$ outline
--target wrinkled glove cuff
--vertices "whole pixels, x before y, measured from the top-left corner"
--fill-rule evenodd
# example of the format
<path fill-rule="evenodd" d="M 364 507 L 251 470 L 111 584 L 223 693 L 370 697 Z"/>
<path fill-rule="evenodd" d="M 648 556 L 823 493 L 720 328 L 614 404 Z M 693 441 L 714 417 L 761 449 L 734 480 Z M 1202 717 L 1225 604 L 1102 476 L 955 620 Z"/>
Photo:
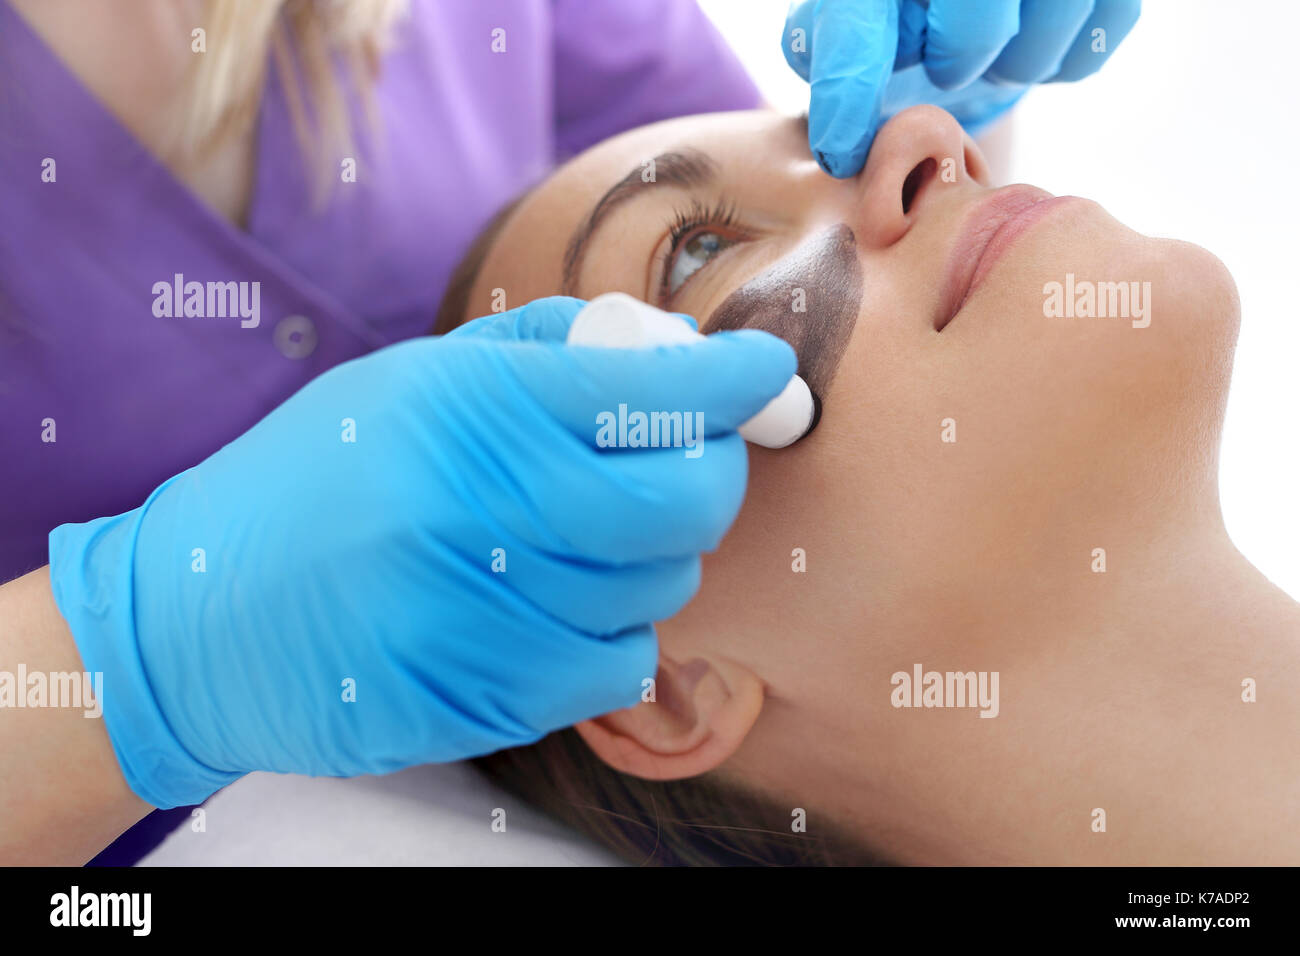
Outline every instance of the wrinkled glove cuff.
<path fill-rule="evenodd" d="M 140 525 L 149 506 L 174 478 L 158 487 L 139 509 L 81 524 L 63 524 L 49 534 L 50 577 L 54 600 L 73 634 L 86 672 L 103 674 L 101 706 L 109 737 L 123 775 L 133 792 L 151 805 L 164 809 L 198 803 L 244 774 L 216 770 L 197 761 L 178 741 L 157 704 L 136 639 L 134 600 L 134 552 Z"/>

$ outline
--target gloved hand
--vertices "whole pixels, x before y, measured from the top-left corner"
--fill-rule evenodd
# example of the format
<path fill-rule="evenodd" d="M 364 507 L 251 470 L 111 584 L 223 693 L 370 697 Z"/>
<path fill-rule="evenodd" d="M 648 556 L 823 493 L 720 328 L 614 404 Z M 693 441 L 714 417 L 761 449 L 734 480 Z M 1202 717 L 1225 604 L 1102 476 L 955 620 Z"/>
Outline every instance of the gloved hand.
<path fill-rule="evenodd" d="M 861 171 L 888 98 L 894 111 L 921 102 L 938 102 L 974 131 L 1010 107 L 1031 84 L 1054 80 L 1074 81 L 1097 71 L 1132 28 L 1141 10 L 1138 0 L 797 0 L 791 4 L 782 45 L 788 64 L 811 85 L 808 138 L 814 155 L 828 173 L 841 179 Z M 895 71 L 915 72 L 903 85 L 911 101 L 886 94 Z M 952 92 L 943 102 L 928 94 L 938 89 Z"/>
<path fill-rule="evenodd" d="M 796 369 L 794 350 L 774 336 L 750 330 L 715 334 L 700 344 L 633 351 L 574 348 L 561 344 L 581 301 L 553 297 L 466 326 L 452 335 L 405 342 L 341 365 L 311 382 L 246 433 L 198 465 L 164 482 L 135 512 L 55 529 L 49 537 L 53 592 L 90 672 L 104 672 L 104 717 L 119 762 L 132 790 L 158 808 L 197 802 L 249 770 L 344 776 L 462 758 L 534 741 L 545 733 L 638 702 L 643 680 L 656 674 L 657 644 L 651 622 L 672 616 L 698 589 L 701 552 L 715 548 L 738 512 L 747 479 L 747 451 L 734 429 L 779 392 Z M 633 410 L 702 412 L 706 438 L 700 457 L 687 458 L 683 448 L 598 449 L 596 415 L 621 403 Z"/>

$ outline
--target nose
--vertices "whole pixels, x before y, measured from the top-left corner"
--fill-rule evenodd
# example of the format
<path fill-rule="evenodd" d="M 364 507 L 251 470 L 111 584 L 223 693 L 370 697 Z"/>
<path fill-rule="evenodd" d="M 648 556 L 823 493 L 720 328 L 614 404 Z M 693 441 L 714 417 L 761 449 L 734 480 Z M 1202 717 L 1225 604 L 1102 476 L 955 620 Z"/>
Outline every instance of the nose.
<path fill-rule="evenodd" d="M 881 249 L 899 241 L 943 190 L 989 182 L 989 170 L 978 148 L 948 111 L 924 104 L 904 110 L 889 120 L 878 132 L 863 171 L 848 183 L 857 193 L 851 224 L 860 246 Z"/>

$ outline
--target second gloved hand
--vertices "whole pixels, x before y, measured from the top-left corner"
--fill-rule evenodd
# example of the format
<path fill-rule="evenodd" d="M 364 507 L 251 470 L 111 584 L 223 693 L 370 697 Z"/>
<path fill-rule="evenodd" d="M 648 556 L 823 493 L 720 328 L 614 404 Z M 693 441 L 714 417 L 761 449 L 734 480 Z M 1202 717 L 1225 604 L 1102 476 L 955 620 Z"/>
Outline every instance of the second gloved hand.
<path fill-rule="evenodd" d="M 771 400 L 796 370 L 789 345 L 761 332 L 721 333 L 697 345 L 630 351 L 571 348 L 561 344 L 580 301 L 555 297 L 469 325 L 448 336 L 405 342 L 340 366 L 307 385 L 243 436 L 163 485 L 136 511 L 52 532 L 50 580 L 89 671 L 103 671 L 105 719 L 120 764 L 134 792 L 158 807 L 197 802 L 246 771 L 267 770 L 322 775 L 382 773 L 418 763 L 453 760 L 533 741 L 548 732 L 638 702 L 643 680 L 656 674 L 657 646 L 651 622 L 672 616 L 698 589 L 701 552 L 716 548 L 738 511 L 746 483 L 747 451 L 734 429 Z M 702 412 L 706 435 L 701 456 L 689 458 L 681 448 L 598 448 L 596 416 L 623 403 L 631 410 Z"/>
<path fill-rule="evenodd" d="M 1014 104 L 1030 85 L 1053 80 L 1078 80 L 1098 70 L 1131 29 L 1140 13 L 1140 0 L 796 0 L 791 4 L 782 45 L 788 64 L 811 85 L 808 138 L 814 155 L 829 174 L 843 178 L 860 172 L 883 114 L 925 102 L 945 106 L 973 133 Z"/>

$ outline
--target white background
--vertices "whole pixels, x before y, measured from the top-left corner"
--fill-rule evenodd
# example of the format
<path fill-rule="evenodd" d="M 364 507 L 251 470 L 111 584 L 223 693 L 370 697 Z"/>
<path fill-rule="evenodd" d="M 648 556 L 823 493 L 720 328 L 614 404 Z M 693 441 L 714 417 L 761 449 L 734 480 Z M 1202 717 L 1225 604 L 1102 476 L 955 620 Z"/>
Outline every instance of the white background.
<path fill-rule="evenodd" d="M 1016 109 L 1010 182 L 1029 182 L 1058 194 L 1076 194 L 1100 201 L 1114 217 L 1142 233 L 1184 239 L 1202 245 L 1223 260 L 1236 280 L 1242 301 L 1242 324 L 1222 450 L 1221 491 L 1226 524 L 1238 548 L 1276 583 L 1300 599 L 1300 368 L 1300 318 L 1294 283 L 1300 280 L 1300 156 L 1299 3 L 1283 0 L 1146 0 L 1139 23 L 1101 71 L 1078 84 L 1045 86 L 1032 91 Z M 731 42 L 772 104 L 794 113 L 807 107 L 807 88 L 785 64 L 780 47 L 786 0 L 699 0 Z"/>

